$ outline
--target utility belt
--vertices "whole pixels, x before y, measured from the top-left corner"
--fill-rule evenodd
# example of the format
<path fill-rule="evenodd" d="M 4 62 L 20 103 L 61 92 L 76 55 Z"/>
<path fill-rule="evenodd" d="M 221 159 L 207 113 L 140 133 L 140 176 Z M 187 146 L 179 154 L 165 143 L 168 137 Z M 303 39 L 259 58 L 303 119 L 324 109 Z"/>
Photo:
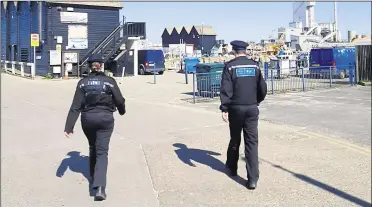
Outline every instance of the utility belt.
<path fill-rule="evenodd" d="M 91 112 L 111 112 L 111 113 L 115 111 L 115 107 L 114 106 L 102 105 L 90 105 L 83 108 L 82 113 Z"/>

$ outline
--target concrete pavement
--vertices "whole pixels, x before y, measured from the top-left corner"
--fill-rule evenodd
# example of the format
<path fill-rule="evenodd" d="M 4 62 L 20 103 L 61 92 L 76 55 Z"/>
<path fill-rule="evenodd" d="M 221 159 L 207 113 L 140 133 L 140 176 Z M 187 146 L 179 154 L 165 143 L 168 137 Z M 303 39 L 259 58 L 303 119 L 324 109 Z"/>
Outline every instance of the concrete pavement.
<path fill-rule="evenodd" d="M 89 195 L 88 183 L 85 176 L 88 170 L 87 155 L 87 143 L 78 121 L 75 127 L 75 134 L 70 140 L 63 136 L 64 122 L 69 108 L 77 80 L 59 81 L 29 80 L 2 74 L 1 80 L 2 88 L 1 105 L 2 127 L 1 133 L 2 143 L 2 206 L 140 206 L 235 206 L 371 206 L 371 152 L 368 148 L 358 145 L 298 126 L 260 121 L 260 179 L 258 189 L 254 191 L 248 191 L 243 186 L 245 178 L 244 159 L 239 162 L 239 178 L 233 180 L 224 174 L 224 165 L 228 140 L 228 126 L 222 122 L 218 110 L 189 104 L 180 100 L 185 92 L 190 92 L 193 86 L 183 84 L 183 75 L 170 73 L 158 77 L 156 85 L 151 84 L 152 76 L 126 78 L 120 86 L 127 101 L 128 112 L 123 118 L 115 114 L 116 124 L 110 147 L 108 181 L 108 201 L 96 202 Z"/>

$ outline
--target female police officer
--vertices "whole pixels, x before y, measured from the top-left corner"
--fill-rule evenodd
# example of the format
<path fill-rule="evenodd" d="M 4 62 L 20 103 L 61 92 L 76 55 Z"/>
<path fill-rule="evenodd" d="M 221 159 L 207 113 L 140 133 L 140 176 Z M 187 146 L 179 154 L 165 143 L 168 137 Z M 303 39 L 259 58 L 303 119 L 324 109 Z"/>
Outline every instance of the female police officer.
<path fill-rule="evenodd" d="M 88 62 L 92 71 L 89 75 L 78 82 L 72 104 L 67 117 L 65 128 L 65 134 L 68 138 L 72 135 L 73 129 L 80 112 L 81 112 L 81 122 L 82 128 L 89 142 L 89 152 L 90 174 L 94 189 L 96 189 L 96 193 L 95 198 L 98 200 L 106 200 L 106 194 L 105 190 L 106 184 L 106 179 L 108 160 L 109 141 L 114 127 L 114 123 L 113 112 L 117 109 L 120 115 L 124 115 L 126 111 L 125 108 L 125 101 L 116 82 L 113 78 L 106 76 L 101 70 L 103 61 L 99 55 L 93 55 Z"/>

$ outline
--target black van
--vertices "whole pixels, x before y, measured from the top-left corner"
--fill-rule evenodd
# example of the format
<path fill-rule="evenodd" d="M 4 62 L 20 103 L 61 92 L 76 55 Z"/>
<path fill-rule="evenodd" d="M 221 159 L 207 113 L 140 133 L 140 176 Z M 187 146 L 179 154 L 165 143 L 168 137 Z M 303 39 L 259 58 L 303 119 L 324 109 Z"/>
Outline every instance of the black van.
<path fill-rule="evenodd" d="M 165 63 L 164 55 L 162 50 L 156 50 L 152 49 L 154 50 L 138 50 L 138 74 L 143 75 L 147 73 L 154 73 L 154 68 L 157 73 L 161 75 L 164 73 L 165 69 L 164 61 Z"/>

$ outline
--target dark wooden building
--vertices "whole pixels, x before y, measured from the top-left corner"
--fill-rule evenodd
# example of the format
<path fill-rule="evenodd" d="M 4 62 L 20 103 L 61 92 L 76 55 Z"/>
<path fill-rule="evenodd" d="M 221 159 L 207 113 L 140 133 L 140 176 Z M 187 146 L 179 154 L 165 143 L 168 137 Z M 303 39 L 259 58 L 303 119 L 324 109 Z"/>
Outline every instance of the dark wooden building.
<path fill-rule="evenodd" d="M 1 2 L 1 16 L 2 20 L 1 25 L 1 59 L 6 60 L 22 62 L 32 62 L 36 54 L 36 74 L 44 76 L 48 73 L 52 73 L 52 67 L 50 64 L 50 51 L 73 52 L 77 53 L 79 62 L 73 67 L 77 68 L 86 62 L 87 58 L 95 53 L 100 53 L 107 62 L 115 53 L 126 40 L 129 33 L 138 28 L 133 28 L 133 24 L 123 22 L 119 16 L 119 11 L 122 7 L 119 1 L 102 2 L 60 1 L 21 1 L 17 2 L 10 1 L 6 2 Z M 38 33 L 41 41 L 34 55 L 30 43 L 30 37 L 32 33 Z M 143 22 L 140 36 L 145 36 L 145 25 Z M 138 36 L 137 33 L 132 36 Z"/>
<path fill-rule="evenodd" d="M 185 44 L 193 44 L 195 49 L 201 50 L 203 46 L 202 54 L 210 53 L 212 48 L 216 45 L 216 33 L 211 26 L 204 25 L 202 26 L 190 26 L 178 27 L 172 28 L 172 33 L 170 28 L 165 28 L 162 35 L 162 41 L 163 47 L 169 47 L 169 44 L 180 44 L 181 41 Z"/>
<path fill-rule="evenodd" d="M 371 44 L 372 42 L 370 38 L 363 38 L 365 39 L 356 40 L 355 42 L 356 52 L 355 77 L 355 81 L 356 83 L 363 82 L 371 82 L 372 80 L 372 46 Z"/>

